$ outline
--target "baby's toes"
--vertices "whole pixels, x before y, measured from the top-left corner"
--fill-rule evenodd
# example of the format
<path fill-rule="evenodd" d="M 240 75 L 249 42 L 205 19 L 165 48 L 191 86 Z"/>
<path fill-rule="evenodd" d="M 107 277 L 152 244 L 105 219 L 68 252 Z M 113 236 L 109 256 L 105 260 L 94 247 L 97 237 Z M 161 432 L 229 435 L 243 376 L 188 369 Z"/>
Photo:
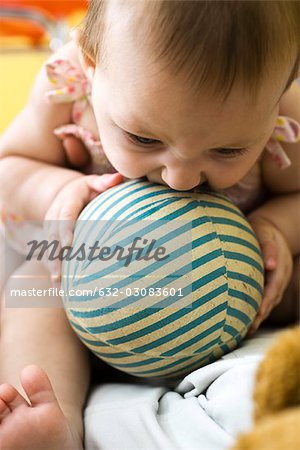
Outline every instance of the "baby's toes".
<path fill-rule="evenodd" d="M 29 399 L 32 406 L 36 406 L 46 404 L 53 404 L 59 408 L 51 383 L 46 373 L 39 366 L 31 365 L 24 368 L 21 373 L 21 382 L 24 390 Z"/>
<path fill-rule="evenodd" d="M 1 385 L 0 386 L 0 398 L 5 404 L 10 411 L 11 412 L 13 411 L 21 405 L 28 406 L 27 402 L 24 398 L 12 385 L 8 384 L 3 384 Z"/>
<path fill-rule="evenodd" d="M 6 404 L 1 398 L 0 400 L 0 422 L 7 416 L 9 415 L 11 411 L 10 410 Z"/>

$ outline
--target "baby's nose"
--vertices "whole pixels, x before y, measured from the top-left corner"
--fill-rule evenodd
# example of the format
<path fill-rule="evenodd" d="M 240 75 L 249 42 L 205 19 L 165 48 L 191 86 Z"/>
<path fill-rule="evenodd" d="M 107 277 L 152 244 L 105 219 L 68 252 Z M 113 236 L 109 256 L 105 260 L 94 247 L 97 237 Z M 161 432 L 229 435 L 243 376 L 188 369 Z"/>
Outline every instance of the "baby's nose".
<path fill-rule="evenodd" d="M 162 171 L 161 175 L 164 182 L 170 187 L 175 190 L 181 191 L 193 189 L 201 183 L 205 181 L 203 176 L 197 171 L 193 172 L 192 170 L 184 168 L 171 168 L 165 167 Z"/>

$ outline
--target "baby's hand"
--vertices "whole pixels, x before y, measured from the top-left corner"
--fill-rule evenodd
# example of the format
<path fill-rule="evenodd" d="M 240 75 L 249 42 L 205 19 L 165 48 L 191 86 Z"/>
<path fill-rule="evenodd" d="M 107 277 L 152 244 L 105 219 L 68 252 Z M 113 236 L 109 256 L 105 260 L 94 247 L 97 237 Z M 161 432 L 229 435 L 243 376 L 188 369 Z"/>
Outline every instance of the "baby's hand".
<path fill-rule="evenodd" d="M 58 241 L 58 247 L 54 253 L 57 255 L 62 246 L 67 246 L 72 244 L 74 225 L 79 215 L 87 204 L 102 192 L 124 181 L 123 176 L 118 173 L 113 174 L 95 175 L 82 176 L 73 180 L 64 186 L 57 195 L 51 205 L 45 217 L 44 226 L 46 237 L 49 243 L 54 241 Z M 53 261 L 49 260 L 49 251 L 47 252 L 46 265 L 50 272 L 53 284 L 58 287 L 61 280 L 61 262 L 58 258 Z"/>
<path fill-rule="evenodd" d="M 265 285 L 264 294 L 260 309 L 252 326 L 249 332 L 251 335 L 259 327 L 262 321 L 266 319 L 274 307 L 279 304 L 288 285 L 292 274 L 293 261 L 291 252 L 282 233 L 271 223 L 266 219 L 258 216 L 248 219 L 256 234 L 262 250 L 265 270 Z"/>
<path fill-rule="evenodd" d="M 91 159 L 90 155 L 88 151 L 81 140 L 74 136 L 68 135 L 63 140 L 63 144 L 65 151 L 67 159 L 71 166 L 76 167 L 81 169 L 89 163 Z"/>

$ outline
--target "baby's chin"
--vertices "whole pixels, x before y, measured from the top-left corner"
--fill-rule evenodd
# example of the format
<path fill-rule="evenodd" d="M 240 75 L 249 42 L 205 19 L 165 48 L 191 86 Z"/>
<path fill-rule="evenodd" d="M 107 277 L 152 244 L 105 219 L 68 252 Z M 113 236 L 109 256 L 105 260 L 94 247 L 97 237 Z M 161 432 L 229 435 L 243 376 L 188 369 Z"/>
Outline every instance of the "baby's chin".
<path fill-rule="evenodd" d="M 147 179 L 149 182 L 161 184 L 167 186 L 167 183 L 162 180 L 161 177 L 153 175 L 149 175 L 143 178 Z"/>

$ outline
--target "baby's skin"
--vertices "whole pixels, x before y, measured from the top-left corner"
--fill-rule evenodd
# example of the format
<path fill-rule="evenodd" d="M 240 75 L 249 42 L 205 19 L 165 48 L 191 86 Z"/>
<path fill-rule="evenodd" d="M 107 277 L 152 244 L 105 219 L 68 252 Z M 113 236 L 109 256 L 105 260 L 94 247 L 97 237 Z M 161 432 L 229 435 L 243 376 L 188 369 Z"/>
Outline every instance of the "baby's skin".
<path fill-rule="evenodd" d="M 15 449 L 30 450 L 34 449 L 47 450 L 76 450 L 82 448 L 82 436 L 79 434 L 76 426 L 69 423 L 63 413 L 54 394 L 50 381 L 45 372 L 38 367 L 32 365 L 23 369 L 21 373 L 21 380 L 24 391 L 30 403 L 10 384 L 1 384 L 0 389 L 0 450 Z"/>
<path fill-rule="evenodd" d="M 84 207 L 98 194 L 123 181 L 124 177 L 132 179 L 146 176 L 151 181 L 165 184 L 176 190 L 189 190 L 207 181 L 215 189 L 226 189 L 240 181 L 257 161 L 261 163 L 263 182 L 271 194 L 268 201 L 249 214 L 248 218 L 254 228 L 263 251 L 266 274 L 266 285 L 263 302 L 254 327 L 258 326 L 287 294 L 295 302 L 299 295 L 298 279 L 300 246 L 299 239 L 300 218 L 295 212 L 299 211 L 300 171 L 300 144 L 283 145 L 292 165 L 283 172 L 276 167 L 264 148 L 274 128 L 278 114 L 287 115 L 300 122 L 300 88 L 295 82 L 286 90 L 287 81 L 291 72 L 291 65 L 282 64 L 281 70 L 274 70 L 272 79 L 263 79 L 255 99 L 237 81 L 225 100 L 208 89 L 201 88 L 196 96 L 184 77 L 161 66 L 159 61 L 153 61 L 144 47 L 133 39 L 127 15 L 118 15 L 118 23 L 111 24 L 108 42 L 108 64 L 103 68 L 81 53 L 75 41 L 67 45 L 51 59 L 66 59 L 81 65 L 92 84 L 92 106 L 85 114 L 82 125 L 90 129 L 96 138 L 100 137 L 105 153 L 118 173 L 110 175 L 86 175 L 69 164 L 67 156 L 74 150 L 74 142 L 66 141 L 66 149 L 52 132 L 59 125 L 71 122 L 71 104 L 44 104 L 44 93 L 52 87 L 43 69 L 37 78 L 28 104 L 3 135 L 0 142 L 0 174 L 3 205 L 14 205 L 14 212 L 27 220 L 75 221 Z M 87 353 L 68 325 L 63 310 L 58 308 L 14 309 L 6 308 L 3 299 L 1 312 L 0 371 L 0 400 L 0 450 L 81 450 L 83 446 L 82 412 L 89 382 L 89 374 Z M 34 273 L 44 287 L 52 286 L 49 274 L 41 264 L 30 273 L 27 265 L 23 265 L 15 275 Z M 77 151 L 76 165 L 84 165 L 85 155 Z M 58 228 L 49 230 L 51 240 L 61 234 Z M 21 386 L 17 376 L 21 372 Z M 56 273 L 59 278 L 59 266 Z"/>

